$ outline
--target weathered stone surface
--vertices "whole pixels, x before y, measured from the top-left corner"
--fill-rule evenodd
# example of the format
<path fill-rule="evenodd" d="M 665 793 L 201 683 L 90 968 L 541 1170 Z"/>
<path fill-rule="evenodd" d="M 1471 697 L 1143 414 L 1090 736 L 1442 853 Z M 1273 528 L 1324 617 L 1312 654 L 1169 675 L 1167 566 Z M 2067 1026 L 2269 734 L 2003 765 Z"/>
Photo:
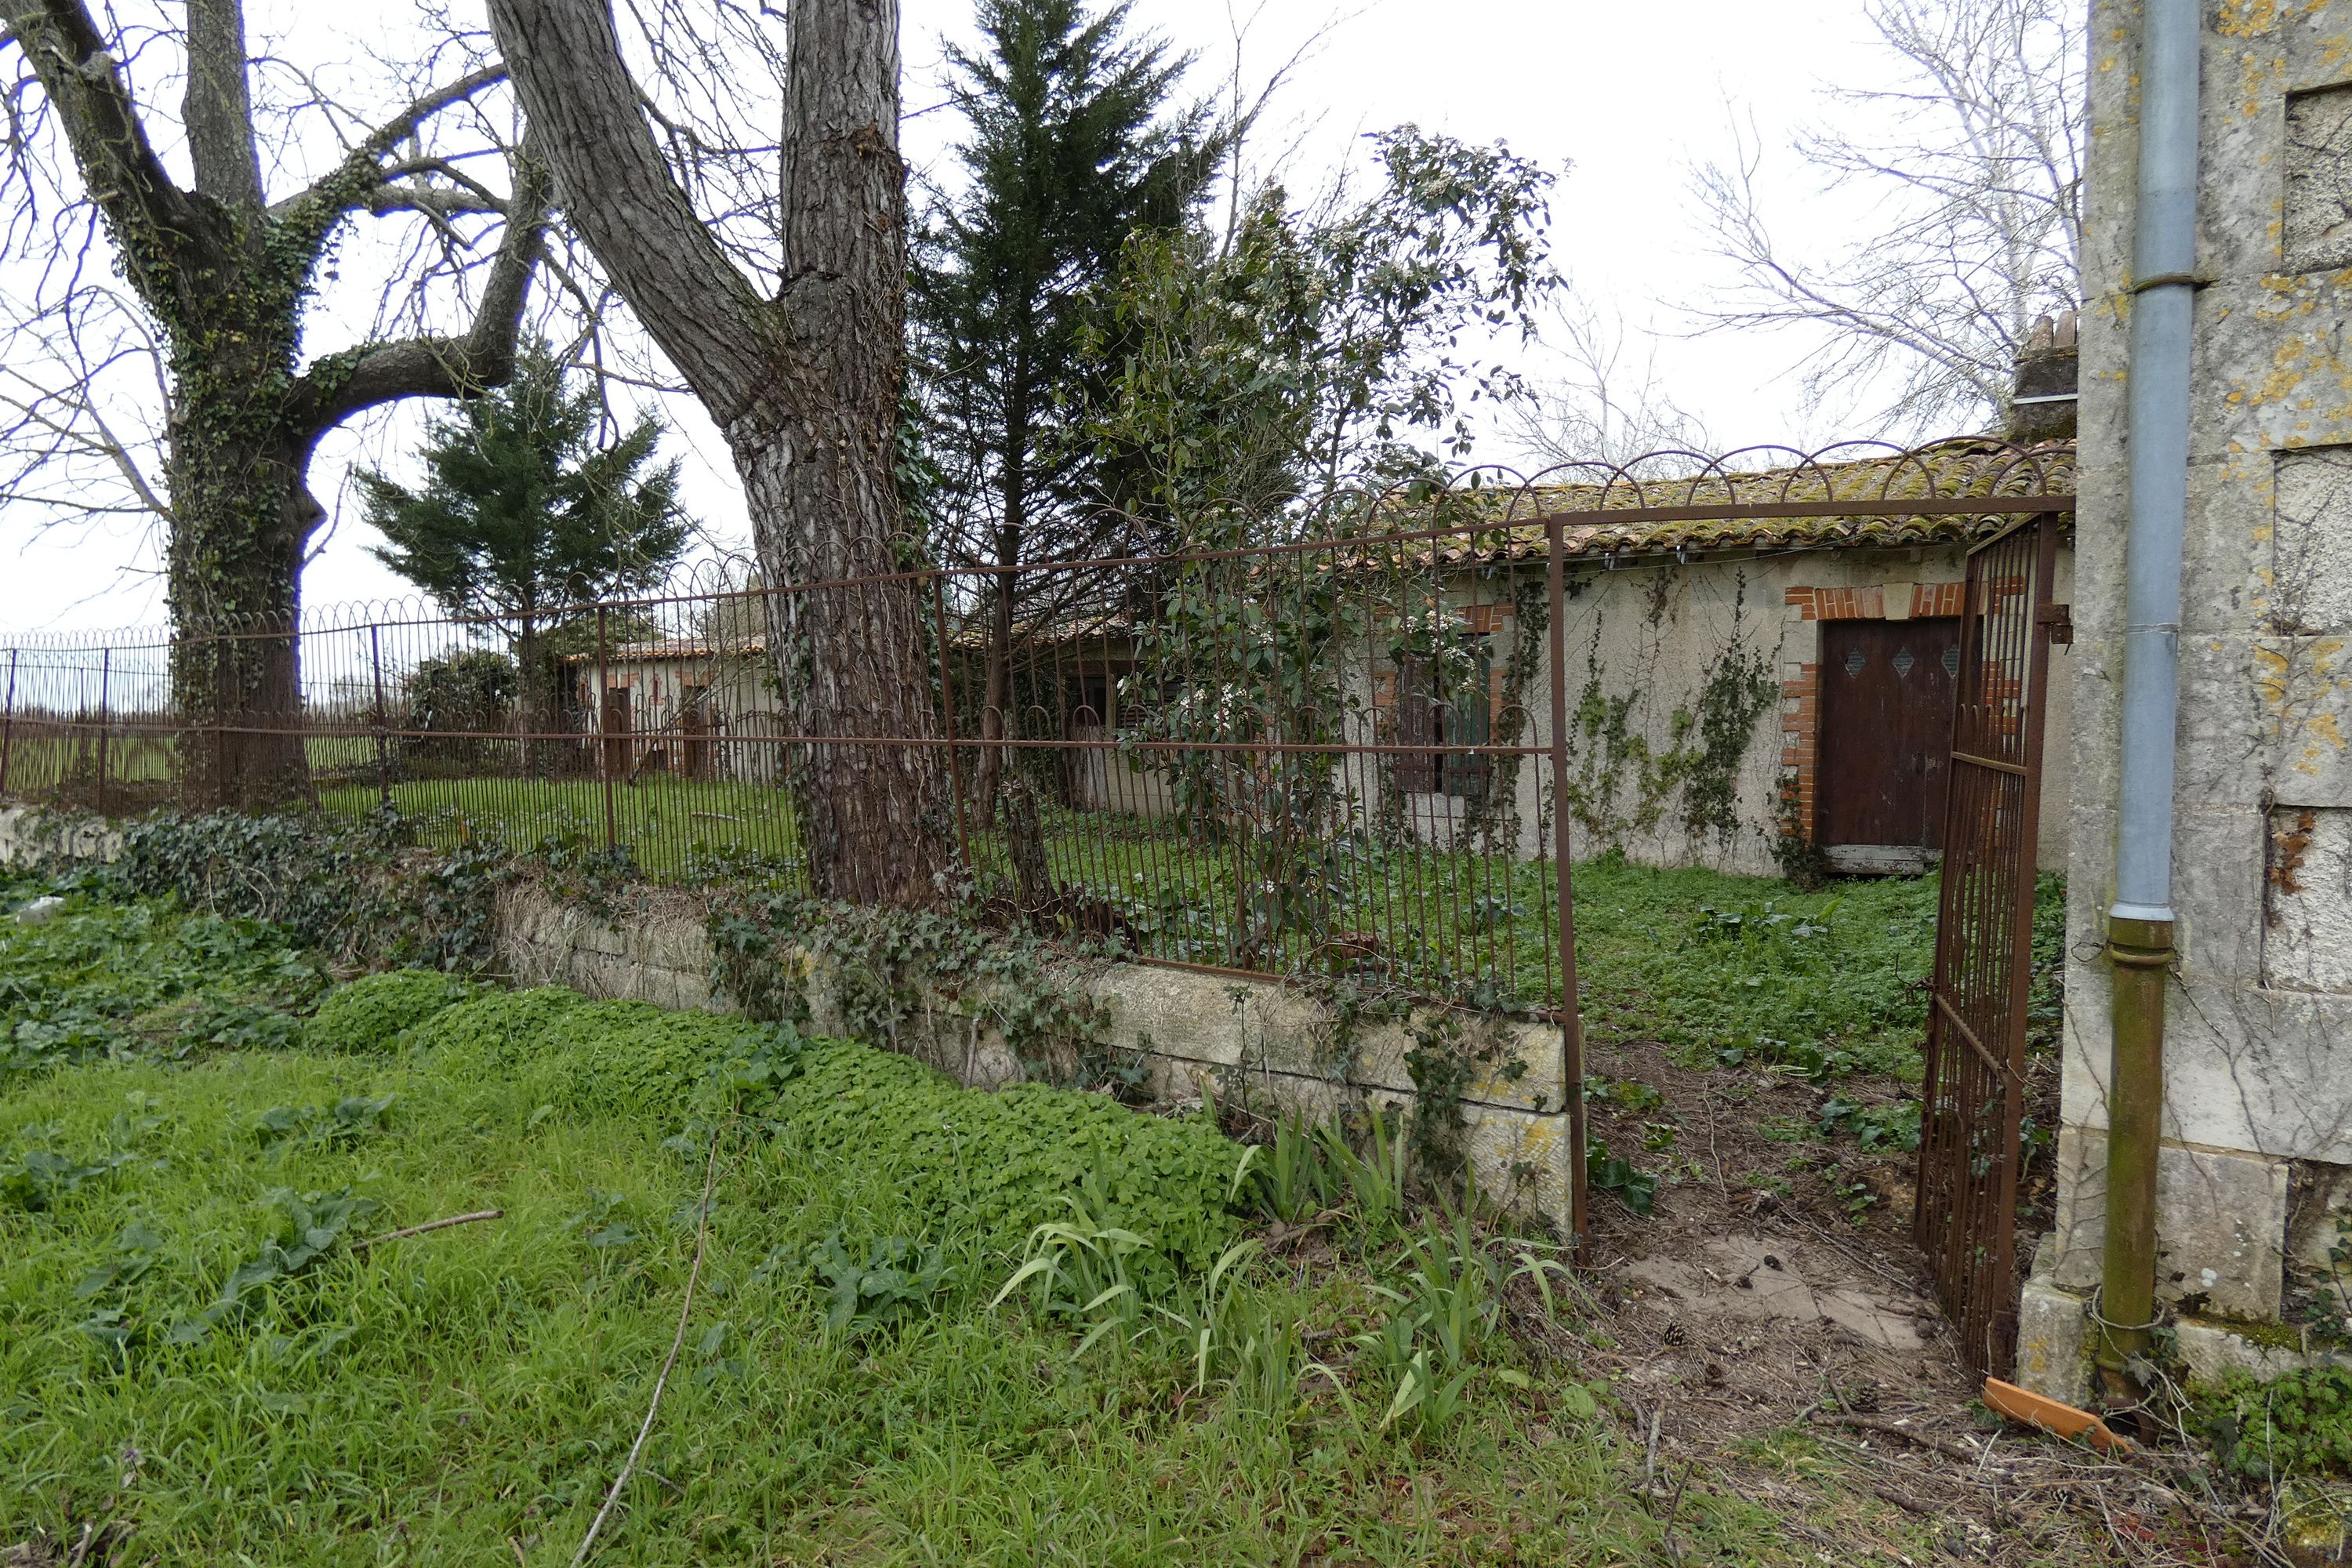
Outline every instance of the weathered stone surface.
<path fill-rule="evenodd" d="M 2160 1151 L 2158 1173 L 2158 1294 L 2165 1302 L 2189 1302 L 2216 1312 L 2253 1319 L 2275 1318 L 2281 1303 L 2290 1162 L 2256 1155 L 2166 1143 Z M 2103 1265 L 2105 1164 L 2105 1138 L 2091 1129 L 2067 1128 L 2061 1131 L 2058 1152 L 2059 1197 L 2051 1283 L 2081 1290 L 2099 1282 Z"/>
<path fill-rule="evenodd" d="M 2336 86 L 2288 94 L 2285 104 L 2286 144 L 2284 262 L 2285 270 L 2302 272 L 2352 266 L 2352 87 Z"/>
<path fill-rule="evenodd" d="M 2231 1373 L 2243 1373 L 2264 1378 L 2314 1366 L 2352 1364 L 2352 1358 L 2311 1344 L 2305 1337 L 2288 1344 L 2273 1338 L 2250 1336 L 2230 1323 L 2191 1317 L 2181 1318 L 2175 1326 L 2176 1343 L 2186 1370 L 2185 1383 L 2192 1390 L 2213 1386 Z"/>
<path fill-rule="evenodd" d="M 1118 1053 L 1141 1053 L 1151 1092 L 1165 1099 L 1241 1094 L 1265 1109 L 1325 1117 L 1351 1105 L 1371 1104 L 1409 1115 L 1414 1089 L 1404 1059 L 1415 1041 L 1406 1024 L 1365 1027 L 1353 1040 L 1340 1037 L 1328 1008 L 1291 986 L 1132 963 L 1068 967 L 1064 978 L 1087 994 L 1108 1021 L 1103 1044 Z M 599 997 L 638 999 L 672 1008 L 727 1009 L 709 984 L 710 949 L 699 921 L 657 894 L 614 925 L 525 884 L 502 891 L 497 910 L 500 961 L 520 984 L 563 984 Z M 1483 1191 L 1508 1206 L 1567 1231 L 1574 1160 L 1569 1145 L 1560 1037 L 1557 1026 L 1472 1023 L 1465 1041 L 1498 1054 L 1463 1100 L 1463 1149 Z M 988 1020 L 984 988 L 959 1008 L 925 997 L 888 1043 L 977 1088 L 994 1089 L 1024 1078 L 1024 1063 Z M 812 1026 L 821 1033 L 848 1033 L 830 974 L 820 966 L 805 977 Z"/>
<path fill-rule="evenodd" d="M 25 860 L 47 859 L 112 861 L 121 854 L 122 836 L 99 817 L 69 818 L 27 807 L 0 807 L 0 865 L 14 865 Z"/>
<path fill-rule="evenodd" d="M 2270 839 L 2263 926 L 2263 982 L 2269 987 L 2315 992 L 2352 993 L 2352 808 L 2275 805 L 2270 814 Z"/>
<path fill-rule="evenodd" d="M 2021 1295 L 2016 1357 L 2011 1381 L 2036 1393 L 2079 1407 L 2086 1404 L 2091 1385 L 2091 1333 L 2085 1298 L 2060 1288 L 2039 1273 L 2026 1283 Z"/>
<path fill-rule="evenodd" d="M 2200 218 L 2188 528 L 2184 544 L 2172 899 L 2182 956 L 2168 1005 L 2164 1152 L 2159 1163 L 2160 1291 L 2236 1316 L 2276 1313 L 2287 1255 L 2285 1187 L 2291 1160 L 2352 1161 L 2352 275 L 2351 6 L 2333 0 L 2314 6 L 2207 8 L 2201 67 Z M 2079 805 L 2069 843 L 2070 916 L 2060 1198 L 2060 1285 L 2096 1279 L 2110 1036 L 2102 912 L 2113 891 L 2125 570 L 2140 4 L 2095 0 L 2084 236 L 2073 725 L 2052 739 L 2071 752 Z"/>

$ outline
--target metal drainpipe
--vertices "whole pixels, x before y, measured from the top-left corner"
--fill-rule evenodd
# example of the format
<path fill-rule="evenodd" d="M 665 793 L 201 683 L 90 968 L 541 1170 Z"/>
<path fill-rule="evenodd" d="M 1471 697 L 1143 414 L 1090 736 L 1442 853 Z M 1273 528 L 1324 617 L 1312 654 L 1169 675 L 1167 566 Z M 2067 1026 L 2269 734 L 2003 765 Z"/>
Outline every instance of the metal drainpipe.
<path fill-rule="evenodd" d="M 2105 1394 L 2116 1404 L 2139 1397 L 2127 1363 L 2147 1351 L 2154 1306 L 2157 1173 L 2162 1114 L 2165 989 L 2174 953 L 2171 893 L 2179 628 L 2189 459 L 2201 15 L 2200 0 L 2145 0 L 2140 79 L 2139 150 L 2128 371 L 2128 513 L 2116 900 L 2108 913 L 2108 956 L 2113 967 L 2105 1247 L 2098 1360 Z"/>

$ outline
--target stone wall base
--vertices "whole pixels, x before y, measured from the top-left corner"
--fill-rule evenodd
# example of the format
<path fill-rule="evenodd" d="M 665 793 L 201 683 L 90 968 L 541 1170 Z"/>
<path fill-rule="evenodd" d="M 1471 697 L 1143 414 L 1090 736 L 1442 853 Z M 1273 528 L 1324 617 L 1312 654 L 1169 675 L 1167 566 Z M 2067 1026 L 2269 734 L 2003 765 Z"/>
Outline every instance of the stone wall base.
<path fill-rule="evenodd" d="M 2077 1406 L 2087 1406 L 2093 1395 L 2095 1336 L 2089 1292 L 2067 1289 L 2053 1276 L 2058 1255 L 2052 1237 L 2045 1237 L 2036 1256 L 2034 1271 L 2021 1291 L 2016 1366 L 2012 1381 L 2037 1393 Z M 2274 1324 L 2257 1325 L 2184 1313 L 2170 1323 L 2184 1384 L 2191 1392 L 2214 1386 L 2233 1372 L 2265 1379 L 2317 1365 L 2352 1365 L 2352 1356 L 2313 1342 L 2306 1331 Z"/>
<path fill-rule="evenodd" d="M 1103 1026 L 1095 1045 L 1140 1067 L 1147 1089 L 1160 1100 L 1238 1097 L 1255 1109 L 1319 1117 L 1370 1104 L 1409 1116 L 1416 1097 L 1405 1058 L 1415 1043 L 1408 1024 L 1371 1026 L 1341 1042 L 1330 1008 L 1284 983 L 1139 964 L 1065 963 L 1049 973 L 1058 984 L 1090 999 Z M 497 921 L 499 957 L 518 984 L 561 984 L 597 997 L 641 999 L 673 1009 L 730 1010 L 712 984 L 712 954 L 698 909 L 687 896 L 648 891 L 625 918 L 606 921 L 525 883 L 500 894 Z M 1557 1026 L 1485 1020 L 1469 1023 L 1470 1040 L 1496 1058 L 1461 1100 L 1463 1150 L 1483 1192 L 1516 1214 L 1568 1234 L 1575 1152 L 1570 1135 L 1561 1032 Z M 887 1044 L 980 1089 L 1022 1080 L 1028 1071 L 993 1021 L 992 994 L 983 985 L 953 999 L 926 995 Z M 803 955 L 812 1027 L 822 1033 L 846 1034 L 833 976 Z M 1059 1054 L 1072 1059 L 1084 1042 L 1069 1041 Z"/>

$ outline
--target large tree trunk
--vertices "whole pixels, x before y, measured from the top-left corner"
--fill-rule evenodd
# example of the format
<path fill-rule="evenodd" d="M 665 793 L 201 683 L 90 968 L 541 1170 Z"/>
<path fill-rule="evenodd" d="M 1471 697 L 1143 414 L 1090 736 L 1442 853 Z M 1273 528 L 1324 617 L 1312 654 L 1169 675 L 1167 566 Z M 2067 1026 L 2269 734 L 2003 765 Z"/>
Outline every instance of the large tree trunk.
<path fill-rule="evenodd" d="M 944 904 L 951 857 L 948 795 L 933 692 L 932 616 L 919 579 L 905 574 L 894 527 L 899 510 L 887 465 L 859 447 L 878 438 L 870 426 L 818 420 L 780 420 L 768 435 L 739 437 L 738 459 L 768 582 L 772 641 L 787 708 L 797 733 L 814 739 L 791 746 L 786 762 L 813 889 L 824 897 L 916 907 Z M 794 520 L 828 516 L 856 523 L 808 537 Z"/>
<path fill-rule="evenodd" d="M 789 62 L 780 202 L 786 278 L 779 299 L 766 300 L 718 248 L 664 163 L 621 55 L 609 0 L 491 0 L 490 19 L 533 130 L 546 149 L 565 206 L 634 309 L 729 437 L 770 592 L 773 652 L 796 743 L 789 765 L 813 886 L 824 895 L 923 907 L 944 903 L 952 851 L 926 588 L 904 574 L 919 563 L 918 543 L 906 538 L 894 465 L 904 357 L 904 171 L 898 151 L 898 7 L 895 0 L 797 0 L 787 11 Z"/>
<path fill-rule="evenodd" d="M 302 479 L 306 447 L 283 426 L 286 392 L 292 381 L 293 310 L 235 312 L 233 299 L 222 300 L 222 317 L 241 330 L 224 330 L 204 356 L 183 354 L 166 468 L 175 516 L 167 560 L 167 595 L 173 620 L 173 697 L 183 725 L 180 764 L 183 802 L 191 808 L 265 811 L 315 800 L 303 739 L 299 661 L 299 576 L 302 550 L 322 513 Z"/>

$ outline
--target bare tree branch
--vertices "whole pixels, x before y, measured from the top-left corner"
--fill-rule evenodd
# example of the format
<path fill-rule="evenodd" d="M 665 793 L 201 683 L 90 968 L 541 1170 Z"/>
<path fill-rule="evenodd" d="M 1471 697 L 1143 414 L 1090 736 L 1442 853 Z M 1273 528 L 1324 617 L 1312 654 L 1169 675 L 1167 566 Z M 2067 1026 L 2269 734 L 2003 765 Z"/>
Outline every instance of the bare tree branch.
<path fill-rule="evenodd" d="M 1631 336 L 1621 316 L 1605 319 L 1589 304 L 1570 300 L 1559 309 L 1558 332 L 1547 336 L 1561 364 L 1558 374 L 1533 378 L 1529 396 L 1505 404 L 1507 435 L 1538 465 L 1600 462 L 1616 466 L 1646 455 L 1669 451 L 1710 452 L 1716 445 L 1701 419 L 1675 403 L 1663 385 L 1656 363 L 1654 339 L 1638 364 L 1631 360 Z"/>
<path fill-rule="evenodd" d="M 1793 149 L 1831 184 L 1868 196 L 1874 227 L 1836 256 L 1817 259 L 1791 249 L 1773 231 L 1758 182 L 1762 153 L 1736 129 L 1733 158 L 1695 170 L 1692 191 L 1737 281 L 1698 315 L 1707 329 L 1812 328 L 1818 342 L 1798 362 L 1809 404 L 1871 403 L 1881 429 L 1916 435 L 1991 418 L 2007 405 L 2017 353 L 2035 320 L 2078 304 L 2080 208 L 2084 137 L 2084 22 L 2073 0 L 1874 0 L 1867 12 L 1895 72 L 1890 85 L 1834 95 L 1889 127 L 1874 140 L 1832 127 L 1800 135 Z"/>
<path fill-rule="evenodd" d="M 164 170 L 105 38 L 81 0 L 8 0 L 0 18 L 26 59 L 54 109 L 77 162 L 91 173 L 88 192 L 120 233 L 148 236 L 159 243 L 186 228 L 194 217 L 186 197 Z M 155 286 L 152 259 L 134 253 L 125 257 L 125 268 L 142 289 Z"/>
<path fill-rule="evenodd" d="M 394 176 L 381 165 L 384 156 L 436 113 L 464 101 L 507 78 L 502 65 L 483 68 L 423 94 L 353 145 L 332 172 L 306 189 L 270 206 L 271 217 L 285 223 L 306 212 L 317 222 L 364 202 L 378 185 Z"/>
<path fill-rule="evenodd" d="M 320 361 L 300 377 L 289 403 L 289 418 L 313 436 L 366 409 L 410 396 L 458 396 L 503 382 L 511 370 L 530 278 L 541 258 L 549 202 L 549 175 L 527 145 L 514 158 L 518 187 L 509 201 L 499 250 L 469 331 L 461 336 L 429 336 L 369 345 Z"/>
<path fill-rule="evenodd" d="M 509 56 L 528 56 L 535 66 L 516 82 L 534 132 L 548 149 L 564 210 L 632 300 L 645 325 L 723 427 L 744 412 L 761 390 L 770 363 L 771 313 L 750 282 L 714 241 L 661 156 L 607 10 L 531 0 L 493 0 L 489 11 Z M 593 202 L 574 198 L 590 181 L 598 192 Z"/>

